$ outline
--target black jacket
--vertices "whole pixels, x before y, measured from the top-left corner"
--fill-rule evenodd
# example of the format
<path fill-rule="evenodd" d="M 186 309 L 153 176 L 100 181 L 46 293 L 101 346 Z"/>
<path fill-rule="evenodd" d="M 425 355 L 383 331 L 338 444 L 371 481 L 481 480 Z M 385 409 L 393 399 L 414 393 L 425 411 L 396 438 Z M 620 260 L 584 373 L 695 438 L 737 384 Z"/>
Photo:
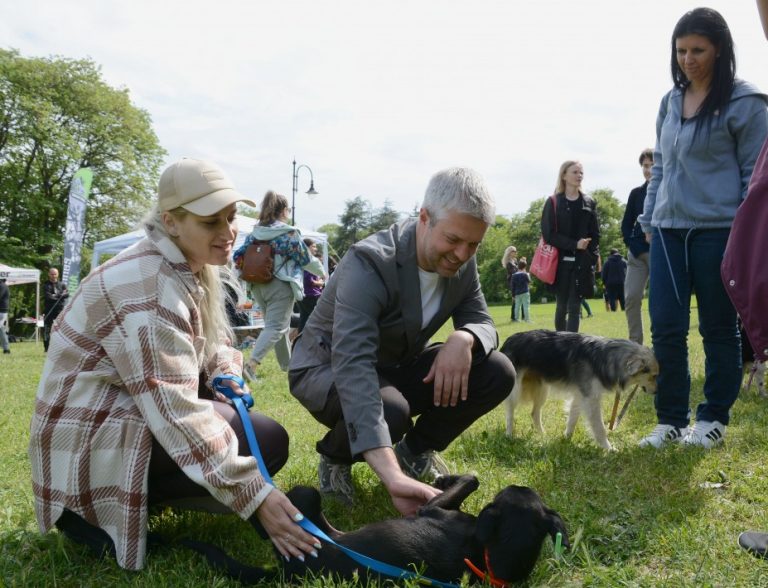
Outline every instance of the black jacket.
<path fill-rule="evenodd" d="M 600 234 L 595 201 L 589 196 L 582 194 L 583 206 L 575 221 L 576 226 L 572 227 L 572 215 L 568 213 L 565 193 L 560 193 L 555 196 L 556 200 L 556 220 L 553 211 L 553 197 L 546 200 L 543 210 L 541 224 L 542 235 L 545 242 L 556 247 L 559 251 L 560 262 L 564 256 L 574 256 L 576 260 L 576 268 L 577 290 L 581 296 L 590 296 L 594 295 L 595 277 L 595 267 L 598 259 Z M 580 238 L 592 238 L 586 250 L 576 250 L 577 243 Z"/>
<path fill-rule="evenodd" d="M 0 313 L 9 313 L 9 288 L 6 282 L 0 282 Z"/>
<path fill-rule="evenodd" d="M 63 309 L 66 303 L 68 296 L 68 291 L 66 286 L 63 281 L 52 282 L 48 280 L 44 282 L 44 310 L 45 320 L 49 322 L 53 321 Z"/>
<path fill-rule="evenodd" d="M 609 258 L 604 262 L 602 272 L 602 277 L 604 285 L 623 285 L 625 280 L 627 268 L 627 263 L 618 252 L 609 256 Z"/>
<path fill-rule="evenodd" d="M 621 226 L 623 239 L 632 254 L 636 257 L 649 251 L 649 244 L 646 242 L 645 235 L 639 223 L 637 223 L 637 218 L 642 214 L 647 191 L 648 181 L 641 186 L 634 188 L 630 193 Z"/>

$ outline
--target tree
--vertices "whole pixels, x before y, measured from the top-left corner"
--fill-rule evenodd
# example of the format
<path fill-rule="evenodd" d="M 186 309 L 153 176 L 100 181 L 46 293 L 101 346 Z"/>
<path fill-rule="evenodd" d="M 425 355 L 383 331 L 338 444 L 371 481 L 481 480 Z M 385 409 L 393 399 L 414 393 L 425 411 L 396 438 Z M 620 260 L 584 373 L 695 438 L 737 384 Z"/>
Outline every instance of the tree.
<path fill-rule="evenodd" d="M 370 233 L 376 232 L 387 228 L 400 220 L 401 214 L 392 207 L 392 201 L 386 199 L 383 207 L 375 211 L 371 218 L 371 221 L 368 228 Z"/>
<path fill-rule="evenodd" d="M 93 242 L 129 230 L 148 208 L 153 196 L 159 169 L 164 153 L 152 128 L 148 113 L 132 105 L 127 89 L 114 89 L 103 81 L 100 70 L 92 61 L 61 58 L 23 58 L 15 51 L 0 50 L 0 202 L 0 247 L 7 263 L 44 268 L 61 255 L 70 183 L 75 172 L 81 167 L 91 167 L 94 177 L 88 203 L 84 244 L 87 249 Z M 24 246 L 14 246 L 19 240 Z"/>
<path fill-rule="evenodd" d="M 597 210 L 601 236 L 600 243 L 600 249 L 603 260 L 607 258 L 611 249 L 615 248 L 626 255 L 626 246 L 624 245 L 621 233 L 621 222 L 623 217 L 625 205 L 616 199 L 613 195 L 613 190 L 606 188 L 597 189 L 590 193 L 597 203 Z"/>
<path fill-rule="evenodd" d="M 352 200 L 345 201 L 345 210 L 339 218 L 340 226 L 335 241 L 331 244 L 342 257 L 349 247 L 372 232 L 369 229 L 370 224 L 371 210 L 371 204 L 361 196 L 358 196 Z"/>

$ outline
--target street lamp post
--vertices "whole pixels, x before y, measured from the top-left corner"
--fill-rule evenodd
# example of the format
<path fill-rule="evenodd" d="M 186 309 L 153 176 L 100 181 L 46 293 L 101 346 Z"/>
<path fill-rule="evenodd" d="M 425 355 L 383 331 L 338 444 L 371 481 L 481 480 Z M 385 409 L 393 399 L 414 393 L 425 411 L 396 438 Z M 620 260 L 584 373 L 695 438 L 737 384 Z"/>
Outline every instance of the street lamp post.
<path fill-rule="evenodd" d="M 310 196 L 313 196 L 319 193 L 314 188 L 314 183 L 312 169 L 308 166 L 303 164 L 297 165 L 295 158 L 293 161 L 292 190 L 292 225 L 295 226 L 295 198 L 298 187 L 298 173 L 301 168 L 306 168 L 310 174 L 310 187 L 306 194 Z"/>

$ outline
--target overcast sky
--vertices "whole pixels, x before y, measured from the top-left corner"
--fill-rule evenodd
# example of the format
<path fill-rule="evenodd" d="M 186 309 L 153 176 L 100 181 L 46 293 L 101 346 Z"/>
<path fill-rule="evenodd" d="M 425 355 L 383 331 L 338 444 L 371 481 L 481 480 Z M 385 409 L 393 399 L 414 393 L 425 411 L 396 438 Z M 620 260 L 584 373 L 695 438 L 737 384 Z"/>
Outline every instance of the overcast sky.
<path fill-rule="evenodd" d="M 681 0 L 550 0 L 308 1 L 299 2 L 139 0 L 0 0 L 0 43 L 27 56 L 91 57 L 99 65 L 108 84 L 129 88 L 133 103 L 149 112 L 169 162 L 186 155 L 214 160 L 230 174 L 239 190 L 258 200 L 270 188 L 291 196 L 292 159 L 311 168 L 318 197 L 306 197 L 310 179 L 307 169 L 300 170 L 296 200 L 297 224 L 310 229 L 338 220 L 346 201 L 360 195 L 379 208 L 388 199 L 397 210 L 409 213 L 419 202 L 433 172 L 454 165 L 474 167 L 486 177 L 496 198 L 498 214 L 524 212 L 532 200 L 552 193 L 560 163 L 566 159 L 581 159 L 585 169 L 584 189 L 610 188 L 622 202 L 642 178 L 636 157 L 655 140 L 654 122 L 660 99 L 671 86 L 669 67 L 671 31 L 682 14 L 700 3 Z M 754 0 L 712 0 L 708 5 L 720 11 L 729 23 L 737 49 L 737 75 L 768 91 L 768 46 L 761 29 Z"/>

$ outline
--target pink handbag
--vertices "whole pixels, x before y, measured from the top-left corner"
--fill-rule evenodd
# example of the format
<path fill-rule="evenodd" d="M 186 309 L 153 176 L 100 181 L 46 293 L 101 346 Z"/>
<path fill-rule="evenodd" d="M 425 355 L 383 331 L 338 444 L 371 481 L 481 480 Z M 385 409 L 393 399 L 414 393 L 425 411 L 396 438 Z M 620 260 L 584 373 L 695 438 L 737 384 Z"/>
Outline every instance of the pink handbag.
<path fill-rule="evenodd" d="M 559 250 L 554 246 L 546 243 L 542 236 L 539 241 L 534 253 L 530 268 L 530 273 L 546 284 L 554 284 L 556 276 L 559 256 Z M 552 198 L 553 206 L 553 213 L 555 217 L 555 232 L 557 229 L 556 204 L 556 198 L 553 194 Z"/>

